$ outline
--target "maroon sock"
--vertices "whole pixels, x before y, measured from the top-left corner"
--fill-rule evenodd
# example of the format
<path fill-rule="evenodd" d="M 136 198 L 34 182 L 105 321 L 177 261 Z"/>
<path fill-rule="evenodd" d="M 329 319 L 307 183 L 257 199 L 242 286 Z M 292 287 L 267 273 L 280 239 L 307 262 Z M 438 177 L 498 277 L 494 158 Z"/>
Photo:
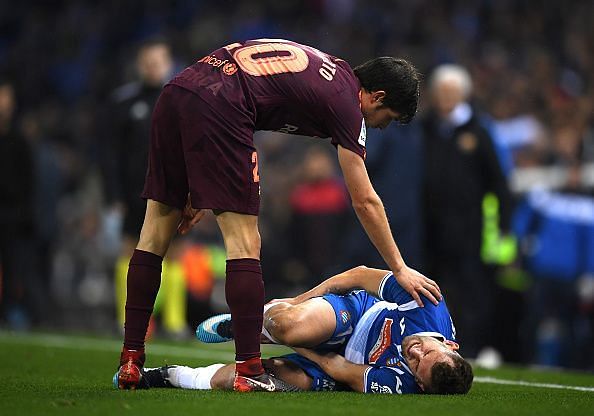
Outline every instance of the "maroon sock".
<path fill-rule="evenodd" d="M 260 357 L 260 336 L 262 328 L 264 299 L 265 295 L 261 269 L 260 260 L 246 258 L 242 259 L 227 260 L 225 290 L 227 302 L 230 308 L 232 317 L 232 326 L 234 335 L 236 352 L 237 372 L 244 375 L 257 375 L 263 373 Z"/>
<path fill-rule="evenodd" d="M 127 294 L 125 310 L 125 325 L 124 348 L 131 350 L 143 350 L 147 330 L 156 297 L 159 289 L 161 278 L 161 273 L 162 257 L 152 253 L 136 249 L 133 254 L 129 264 L 127 279 Z"/>

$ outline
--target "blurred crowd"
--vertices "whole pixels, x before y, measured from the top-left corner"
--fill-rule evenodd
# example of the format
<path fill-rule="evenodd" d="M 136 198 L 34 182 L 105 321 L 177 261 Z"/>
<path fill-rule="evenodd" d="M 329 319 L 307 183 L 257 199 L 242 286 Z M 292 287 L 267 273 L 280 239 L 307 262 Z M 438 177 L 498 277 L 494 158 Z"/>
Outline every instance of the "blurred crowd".
<path fill-rule="evenodd" d="M 285 38 L 311 45 L 356 65 L 378 55 L 408 57 L 424 75 L 420 112 L 413 123 L 368 133 L 366 162 L 370 176 L 385 205 L 395 238 L 407 263 L 438 281 L 447 295 L 466 355 L 496 366 L 501 360 L 594 370 L 594 166 L 594 2 L 586 0 L 558 2 L 527 0 L 382 1 L 378 0 L 234 1 L 219 0 L 137 1 L 48 1 L 0 2 L 0 243 L 2 327 L 24 330 L 36 327 L 72 328 L 95 331 L 115 331 L 121 325 L 127 263 L 142 223 L 144 204 L 138 197 L 144 180 L 151 110 L 163 84 L 176 72 L 220 46 L 250 38 Z M 290 296 L 341 270 L 361 264 L 386 268 L 354 217 L 331 144 L 274 132 L 258 132 L 255 139 L 260 154 L 262 262 L 268 298 Z M 201 318 L 225 308 L 222 290 L 225 260 L 213 215 L 208 215 L 189 236 L 177 239 L 166 260 L 154 328 L 161 335 L 184 336 Z"/>

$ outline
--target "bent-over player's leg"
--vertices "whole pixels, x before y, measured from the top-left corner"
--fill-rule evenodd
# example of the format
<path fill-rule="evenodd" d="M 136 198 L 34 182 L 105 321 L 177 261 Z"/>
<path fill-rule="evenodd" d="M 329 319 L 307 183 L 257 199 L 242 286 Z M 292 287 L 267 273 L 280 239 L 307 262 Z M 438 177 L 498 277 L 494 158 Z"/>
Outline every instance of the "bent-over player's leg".
<path fill-rule="evenodd" d="M 182 210 L 187 202 L 189 190 L 185 153 L 182 139 L 184 127 L 181 121 L 188 119 L 183 113 L 185 109 L 190 108 L 188 100 L 193 99 L 193 94 L 180 88 L 174 89 L 172 85 L 164 87 L 152 113 L 148 164 L 142 197 L 147 200 L 146 211 L 139 242 L 131 258 L 127 278 L 127 297 L 125 311 L 125 336 L 124 347 L 120 360 L 120 369 L 117 383 L 120 388 L 139 388 L 141 376 L 140 369 L 144 362 L 144 341 L 149 320 L 160 284 L 162 260 L 180 220 Z"/>
<path fill-rule="evenodd" d="M 130 261 L 127 278 L 127 291 L 125 311 L 125 323 L 124 344 L 120 360 L 120 369 L 118 379 L 118 388 L 135 388 L 138 384 L 140 373 L 139 369 L 144 365 L 144 342 L 149 321 L 160 285 L 162 261 L 179 222 L 181 214 L 180 210 L 153 200 L 148 200 L 144 222 L 139 241 Z"/>
<path fill-rule="evenodd" d="M 228 212 L 222 212 L 217 214 L 217 222 L 222 233 L 227 254 L 226 280 L 225 289 L 226 299 L 231 312 L 236 351 L 236 371 L 238 375 L 248 377 L 257 376 L 265 372 L 260 359 L 260 336 L 262 325 L 264 300 L 265 296 L 260 263 L 260 252 L 261 242 L 258 227 L 258 216 Z"/>

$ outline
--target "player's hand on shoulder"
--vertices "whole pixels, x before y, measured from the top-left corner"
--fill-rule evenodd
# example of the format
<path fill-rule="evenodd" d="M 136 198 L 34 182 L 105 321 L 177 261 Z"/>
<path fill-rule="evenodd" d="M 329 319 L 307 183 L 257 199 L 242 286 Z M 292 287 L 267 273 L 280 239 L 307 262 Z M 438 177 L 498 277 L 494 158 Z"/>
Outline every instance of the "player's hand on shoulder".
<path fill-rule="evenodd" d="M 424 305 L 421 299 L 421 295 L 423 295 L 433 303 L 437 305 L 442 298 L 440 288 L 436 282 L 428 278 L 419 272 L 405 265 L 396 273 L 394 275 L 399 285 L 412 296 L 419 306 L 423 307 Z"/>

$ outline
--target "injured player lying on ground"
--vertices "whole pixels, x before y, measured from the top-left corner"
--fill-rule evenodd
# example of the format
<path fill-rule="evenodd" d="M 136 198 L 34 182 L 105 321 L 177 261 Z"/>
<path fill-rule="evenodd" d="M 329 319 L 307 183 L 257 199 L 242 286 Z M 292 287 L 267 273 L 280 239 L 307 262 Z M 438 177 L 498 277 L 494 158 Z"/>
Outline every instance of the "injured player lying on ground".
<path fill-rule="evenodd" d="M 470 390 L 473 378 L 472 367 L 457 353 L 458 345 L 455 341 L 455 329 L 444 299 L 437 306 L 427 301 L 423 309 L 403 290 L 390 271 L 358 267 L 330 278 L 311 290 L 297 297 L 268 303 L 265 308 L 262 336 L 264 342 L 283 344 L 292 347 L 297 353 L 263 360 L 267 369 L 286 385 L 270 387 L 279 391 L 331 391 L 346 390 L 369 393 L 413 394 L 417 393 L 446 394 L 465 394 Z M 144 369 L 144 387 L 175 387 L 189 389 L 232 389 L 235 371 L 234 364 L 216 364 L 206 367 L 167 366 L 155 369 Z M 225 342 L 233 339 L 233 325 L 229 314 L 211 317 L 198 326 L 197 335 L 203 342 Z"/>

